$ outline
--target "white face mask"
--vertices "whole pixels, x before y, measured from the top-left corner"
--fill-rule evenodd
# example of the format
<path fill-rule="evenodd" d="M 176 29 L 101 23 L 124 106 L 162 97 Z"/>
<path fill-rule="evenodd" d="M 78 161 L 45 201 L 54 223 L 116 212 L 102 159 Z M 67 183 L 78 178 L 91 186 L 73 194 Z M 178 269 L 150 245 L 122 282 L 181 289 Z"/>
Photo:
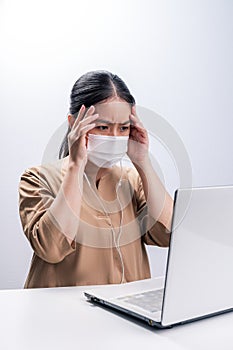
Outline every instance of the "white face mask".
<path fill-rule="evenodd" d="M 111 167 L 120 161 L 126 154 L 128 147 L 128 142 L 129 136 L 108 136 L 104 135 L 88 134 L 88 143 L 87 147 L 88 157 L 89 161 L 90 161 L 99 167 L 104 167 L 108 168 Z"/>

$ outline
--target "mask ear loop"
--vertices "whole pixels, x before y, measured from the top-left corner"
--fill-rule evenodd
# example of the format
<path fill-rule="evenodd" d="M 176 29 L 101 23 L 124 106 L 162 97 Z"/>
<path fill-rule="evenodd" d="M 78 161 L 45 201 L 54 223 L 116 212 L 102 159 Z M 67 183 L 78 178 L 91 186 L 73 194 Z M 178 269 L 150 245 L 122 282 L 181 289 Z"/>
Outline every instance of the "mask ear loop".
<path fill-rule="evenodd" d="M 94 194 L 99 202 L 106 216 L 109 220 L 111 225 L 111 231 L 113 235 L 114 243 L 116 249 L 120 258 L 122 269 L 122 276 L 120 284 L 121 284 L 124 282 L 125 276 L 125 272 L 123 259 L 119 244 L 120 239 L 122 232 L 123 212 L 121 202 L 118 195 L 118 190 L 121 185 L 122 177 L 123 173 L 122 168 L 122 161 L 120 161 L 121 167 L 121 176 L 119 181 L 116 187 L 116 193 L 117 197 L 120 207 L 121 216 L 120 221 L 120 226 L 118 235 L 118 239 L 116 241 L 116 233 L 113 227 L 111 219 L 104 206 L 98 195 L 97 195 L 92 187 L 90 182 L 85 172 L 84 171 L 84 176 L 91 190 Z"/>

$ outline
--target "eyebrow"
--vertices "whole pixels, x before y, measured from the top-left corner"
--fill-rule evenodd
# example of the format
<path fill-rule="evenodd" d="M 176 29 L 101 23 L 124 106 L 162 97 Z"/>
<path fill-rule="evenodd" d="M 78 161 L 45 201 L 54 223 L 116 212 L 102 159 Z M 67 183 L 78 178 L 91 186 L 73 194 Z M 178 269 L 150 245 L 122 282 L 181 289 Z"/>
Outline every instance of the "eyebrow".
<path fill-rule="evenodd" d="M 116 123 L 113 123 L 107 120 L 101 119 L 97 119 L 96 122 L 101 123 L 108 124 L 112 125 Z M 121 125 L 129 124 L 130 122 L 130 120 L 128 120 L 122 123 L 118 123 Z"/>

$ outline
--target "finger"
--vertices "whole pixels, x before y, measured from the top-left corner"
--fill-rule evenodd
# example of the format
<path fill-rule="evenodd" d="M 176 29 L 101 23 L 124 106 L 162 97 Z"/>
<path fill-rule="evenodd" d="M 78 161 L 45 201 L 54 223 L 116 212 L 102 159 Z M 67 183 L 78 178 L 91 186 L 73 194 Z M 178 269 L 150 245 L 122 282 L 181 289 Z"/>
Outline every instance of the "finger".
<path fill-rule="evenodd" d="M 149 138 L 148 137 L 148 133 L 147 131 L 141 123 L 136 122 L 133 126 L 130 133 L 130 136 L 137 138 L 141 137 L 145 139 Z"/>
<path fill-rule="evenodd" d="M 84 116 L 83 119 L 85 119 L 89 116 L 94 113 L 95 109 L 95 108 L 93 105 L 89 107 Z"/>
<path fill-rule="evenodd" d="M 80 129 L 80 136 L 84 135 L 85 134 L 89 131 L 93 129 L 96 125 L 95 123 L 91 123 L 93 124 L 89 124 L 85 126 Z"/>
<path fill-rule="evenodd" d="M 136 117 L 135 118 L 139 121 L 140 121 L 140 119 L 138 115 L 137 116 L 136 107 L 134 104 L 132 107 L 132 115 Z"/>
<path fill-rule="evenodd" d="M 80 119 L 81 121 L 83 117 L 86 109 L 85 105 L 82 105 L 78 113 L 78 116 L 77 116 L 72 128 L 75 128 L 76 126 L 80 121 Z"/>
<path fill-rule="evenodd" d="M 90 124 L 89 124 L 83 127 L 79 132 L 78 136 L 77 136 L 73 134 L 69 136 L 68 136 L 70 144 L 70 145 L 74 144 L 77 140 L 83 138 L 81 137 L 87 136 L 87 133 L 94 128 L 96 124 L 94 123 Z"/>
<path fill-rule="evenodd" d="M 136 105 L 133 105 L 132 108 L 132 114 L 136 115 L 137 114 L 136 111 Z"/>
<path fill-rule="evenodd" d="M 78 130 L 91 123 L 96 120 L 99 116 L 99 114 L 96 114 L 92 115 L 88 117 L 87 117 L 79 122 L 79 124 L 77 124 L 77 126 L 73 129 L 76 133 L 76 130 Z"/>
<path fill-rule="evenodd" d="M 137 120 L 139 122 L 141 122 L 138 116 L 134 114 L 130 114 L 130 117 L 132 117 L 132 119 Z"/>
<path fill-rule="evenodd" d="M 88 116 L 92 114 L 94 112 L 95 108 L 94 106 L 90 106 L 87 110 L 85 106 L 86 105 L 82 105 L 80 109 L 77 117 L 73 125 L 73 129 L 77 127 L 77 126 L 80 122 L 81 121 L 87 118 L 85 117 Z"/>
<path fill-rule="evenodd" d="M 139 117 L 138 119 L 135 115 L 131 114 L 130 117 L 133 122 L 133 124 L 131 125 L 142 128 L 143 129 L 144 128 L 142 123 L 139 119 Z"/>
<path fill-rule="evenodd" d="M 146 141 L 147 137 L 147 134 L 144 132 L 142 132 L 138 130 L 133 130 L 136 132 L 132 132 L 129 136 L 130 140 L 131 139 L 137 140 L 136 141 L 140 139 L 145 139 Z"/>

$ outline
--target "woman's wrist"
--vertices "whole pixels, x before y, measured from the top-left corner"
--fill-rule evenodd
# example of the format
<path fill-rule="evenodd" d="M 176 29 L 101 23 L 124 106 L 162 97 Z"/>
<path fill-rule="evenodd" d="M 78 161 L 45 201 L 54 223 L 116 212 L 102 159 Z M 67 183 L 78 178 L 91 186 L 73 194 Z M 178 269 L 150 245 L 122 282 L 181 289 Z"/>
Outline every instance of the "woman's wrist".
<path fill-rule="evenodd" d="M 149 155 L 149 154 L 147 155 L 141 160 L 132 161 L 134 165 L 136 168 L 137 169 L 141 169 L 142 171 L 146 171 L 145 170 L 152 167 L 151 161 Z"/>
<path fill-rule="evenodd" d="M 86 165 L 85 161 L 81 160 L 79 161 L 75 161 L 77 162 L 71 161 L 69 161 L 67 171 L 68 169 L 68 171 L 73 173 L 74 172 L 78 174 L 80 174 L 80 172 L 84 173 L 85 165 Z"/>

